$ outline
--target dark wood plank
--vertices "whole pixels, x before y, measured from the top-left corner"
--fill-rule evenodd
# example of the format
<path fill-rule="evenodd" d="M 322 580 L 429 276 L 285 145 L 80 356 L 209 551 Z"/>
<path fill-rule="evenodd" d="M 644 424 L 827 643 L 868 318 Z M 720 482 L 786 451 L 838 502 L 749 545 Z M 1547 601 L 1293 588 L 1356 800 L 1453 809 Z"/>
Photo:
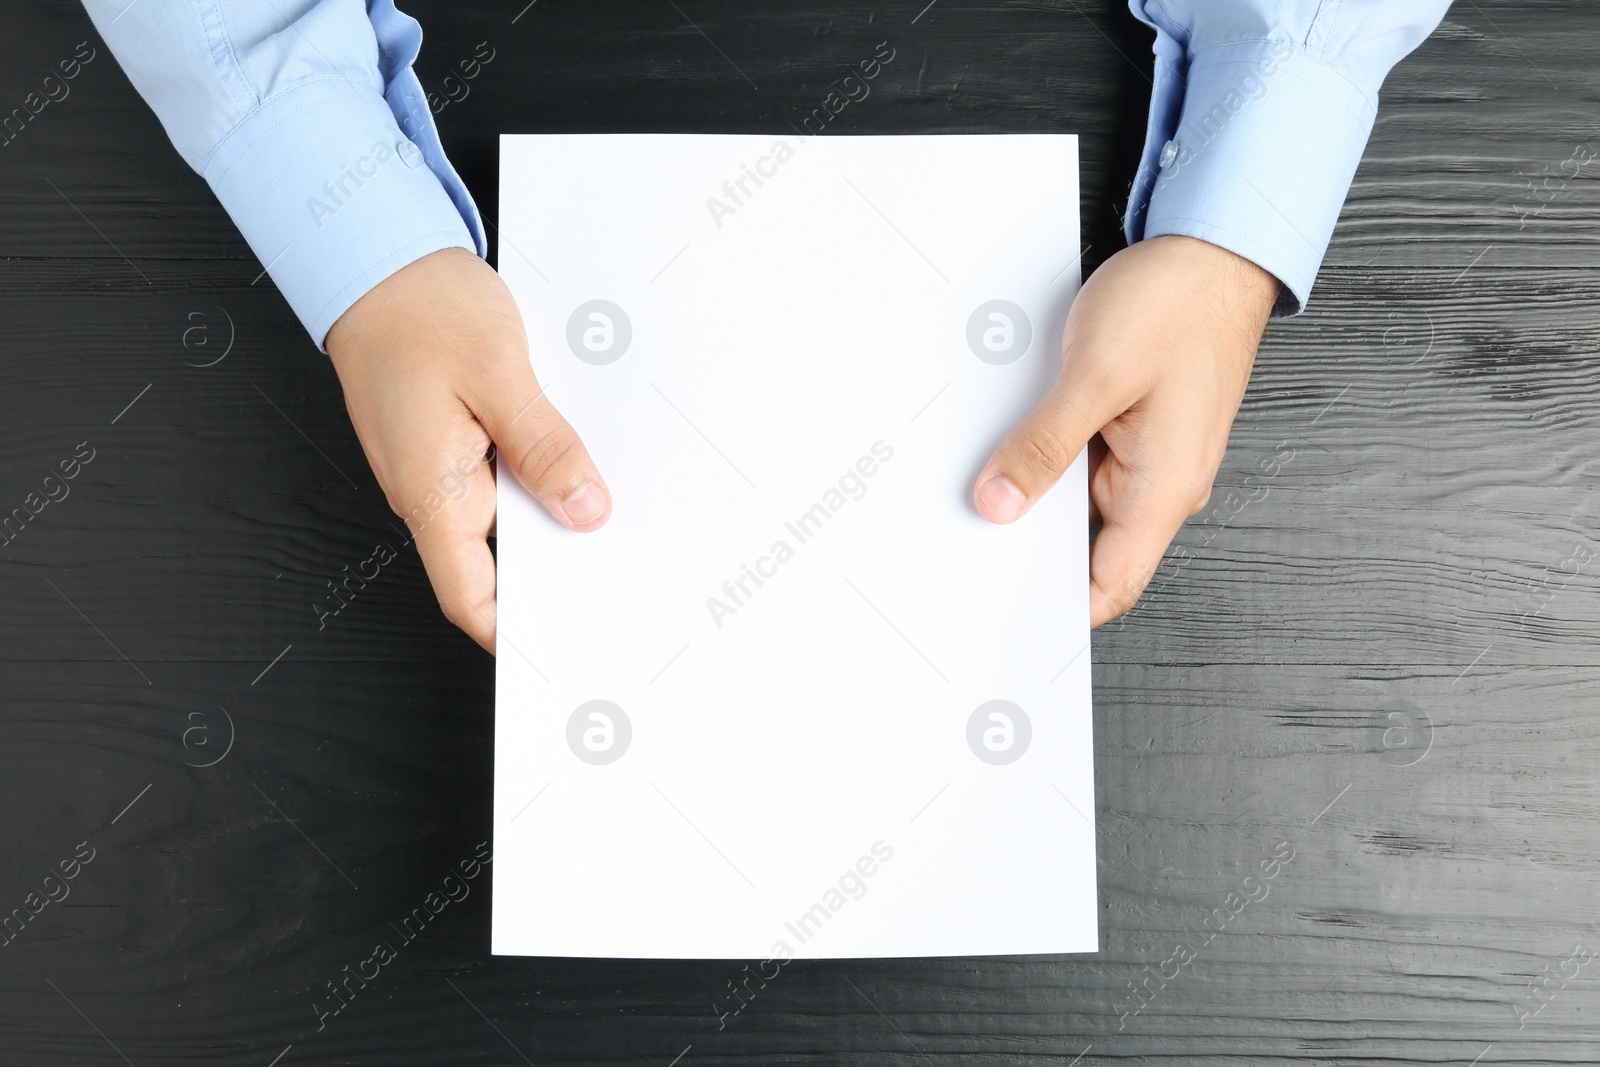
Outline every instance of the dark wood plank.
<path fill-rule="evenodd" d="M 1595 139 L 1594 12 L 1544 0 L 1464 5 L 1395 76 L 1309 315 L 1271 328 L 1209 512 L 1186 527 L 1144 607 L 1094 641 L 1103 952 L 1099 956 L 793 964 L 738 1016 L 717 1019 L 744 964 L 490 958 L 487 884 L 480 878 L 319 1032 L 315 1005 L 489 833 L 493 665 L 438 616 L 416 557 L 406 552 L 342 614 L 318 630 L 315 596 L 393 528 L 345 416 L 335 381 L 200 180 L 187 170 L 105 53 L 0 156 L 1 516 L 86 440 L 96 457 L 0 554 L 0 917 L 85 841 L 97 851 L 71 888 L 0 949 L 0 1062 L 8 1067 L 175 1062 L 220 1064 L 629 1063 L 911 1064 L 1592 1063 L 1597 1057 L 1593 968 L 1558 981 L 1575 944 L 1600 945 L 1586 908 L 1600 873 L 1586 846 L 1600 800 L 1590 765 L 1596 600 L 1590 501 L 1600 325 L 1596 192 L 1587 167 L 1532 218 L 1525 184 Z M 815 100 L 850 57 L 886 38 L 903 52 L 841 133 L 1062 129 L 1083 134 L 1086 263 L 1106 257 L 1142 134 L 1146 37 L 1119 5 L 924 3 L 851 9 L 813 5 L 576 5 L 486 5 L 405 4 L 428 28 L 419 74 L 432 89 L 484 40 L 497 57 L 439 117 L 451 152 L 483 205 L 494 204 L 494 137 L 502 130 L 774 129 Z M 0 39 L 0 102 L 21 100 L 48 66 L 92 32 L 76 4 L 51 0 L 7 11 Z M 1214 935 L 1206 925 L 1283 841 L 1295 857 Z M 1179 943 L 1196 953 L 1172 978 L 1159 977 Z"/>
<path fill-rule="evenodd" d="M 492 694 L 481 671 L 461 666 L 392 663 L 374 673 L 335 663 L 283 664 L 265 689 L 237 698 L 239 664 L 194 666 L 183 689 L 159 686 L 137 703 L 115 665 L 5 665 L 10 752 L 51 775 L 3 781 L 8 811 L 50 810 L 48 826 L 7 824 L 0 839 L 14 860 L 14 896 L 85 839 L 97 850 L 65 901 L 48 906 L 3 953 L 4 1046 L 7 1063 L 114 1062 L 109 1047 L 42 978 L 48 978 L 136 1063 L 204 1058 L 225 1065 L 261 1064 L 292 1043 L 297 1063 L 517 1062 L 506 1038 L 535 1063 L 665 1063 L 692 1043 L 691 1062 L 1066 1062 L 1093 1044 L 1086 1062 L 1233 1063 L 1242 1059 L 1467 1062 L 1491 1043 L 1530 1063 L 1582 1062 L 1594 1052 L 1592 979 L 1571 982 L 1519 1031 L 1517 1011 L 1533 1011 L 1527 982 L 1568 957 L 1576 940 L 1593 946 L 1592 918 L 1575 910 L 1596 888 L 1593 858 L 1573 849 L 1600 802 L 1588 764 L 1567 757 L 1600 741 L 1587 707 L 1587 672 L 1561 667 L 1483 670 L 1465 697 L 1448 672 L 1361 667 L 1102 667 L 1096 670 L 1104 950 L 1098 956 L 791 964 L 746 1010 L 720 1023 L 717 1006 L 742 963 L 507 960 L 487 957 L 487 882 L 478 880 L 408 944 L 391 930 L 487 835 Z M 315 1004 L 332 1005 L 326 986 L 381 939 L 399 943 L 398 958 L 319 1032 Z M 225 737 L 216 703 L 232 705 L 237 744 L 216 766 L 182 732 L 197 722 Z M 1128 987 L 1161 970 L 1181 943 L 1195 958 L 1148 985 L 1143 1011 Z M 1289 855 L 1267 879 L 1260 862 Z"/>

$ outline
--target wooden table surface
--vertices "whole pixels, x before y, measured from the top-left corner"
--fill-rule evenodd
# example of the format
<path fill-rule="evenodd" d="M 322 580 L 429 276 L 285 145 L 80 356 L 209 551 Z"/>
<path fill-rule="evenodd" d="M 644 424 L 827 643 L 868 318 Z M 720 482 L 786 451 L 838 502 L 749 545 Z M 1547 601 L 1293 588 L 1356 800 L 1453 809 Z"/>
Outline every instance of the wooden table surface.
<path fill-rule="evenodd" d="M 0 152 L 0 514 L 22 504 L 66 460 L 77 476 L 0 551 L 0 915 L 50 899 L 0 950 L 0 1065 L 843 1064 L 1594 1063 L 1600 1056 L 1596 748 L 1595 432 L 1600 419 L 1600 198 L 1595 188 L 1600 7 L 1465 0 L 1394 76 L 1307 315 L 1269 328 L 1210 510 L 1186 526 L 1138 611 L 1093 641 L 1102 951 L 1096 956 L 799 963 L 720 1023 L 741 964 L 507 959 L 488 955 L 488 877 L 444 911 L 320 1030 L 336 982 L 491 834 L 492 661 L 442 620 L 410 550 L 322 631 L 313 610 L 327 583 L 398 535 L 346 417 L 335 378 L 200 179 L 186 168 L 74 2 L 31 0 L 0 13 L 0 114 L 87 40 L 97 57 Z M 1115 0 L 861 5 L 411 1 L 427 32 L 418 75 L 448 103 L 438 115 L 447 149 L 491 218 L 500 131 L 781 131 L 882 40 L 901 56 L 838 122 L 837 133 L 1063 131 L 1081 134 L 1088 266 L 1120 247 L 1118 215 L 1143 137 L 1149 38 Z M 443 81 L 482 41 L 495 56 L 465 88 Z M 1273 879 L 1244 881 L 1276 854 Z"/>

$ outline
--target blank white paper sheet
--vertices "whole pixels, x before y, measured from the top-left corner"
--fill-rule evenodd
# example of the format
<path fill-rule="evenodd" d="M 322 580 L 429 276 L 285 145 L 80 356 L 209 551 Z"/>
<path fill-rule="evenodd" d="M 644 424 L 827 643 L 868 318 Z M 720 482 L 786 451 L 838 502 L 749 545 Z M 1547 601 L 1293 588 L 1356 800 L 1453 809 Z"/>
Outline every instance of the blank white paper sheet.
<path fill-rule="evenodd" d="M 1094 952 L 1098 948 L 1087 577 L 1086 465 L 1083 459 L 1021 523 L 993 526 L 972 507 L 972 482 L 992 450 L 1053 384 L 1066 312 L 1079 283 L 1077 140 L 1067 135 L 837 137 L 668 135 L 502 136 L 498 264 L 526 319 L 533 367 L 552 400 L 581 433 L 614 495 L 614 515 L 600 532 L 574 534 L 553 521 L 501 465 L 498 494 L 498 617 L 492 942 L 495 954 L 589 957 L 777 959 Z"/>

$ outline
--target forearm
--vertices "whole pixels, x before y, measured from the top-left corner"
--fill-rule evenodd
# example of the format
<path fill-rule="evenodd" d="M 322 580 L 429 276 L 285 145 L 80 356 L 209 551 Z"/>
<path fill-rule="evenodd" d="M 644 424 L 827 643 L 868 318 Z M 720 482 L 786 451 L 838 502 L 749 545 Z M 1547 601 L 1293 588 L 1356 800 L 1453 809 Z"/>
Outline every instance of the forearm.
<path fill-rule="evenodd" d="M 1219 0 L 1191 5 L 1129 0 L 1134 14 L 1157 29 L 1150 123 L 1143 156 L 1130 199 L 1125 228 L 1130 242 L 1169 233 L 1201 238 L 1252 260 L 1284 283 L 1275 314 L 1297 314 L 1306 302 L 1376 116 L 1379 87 L 1393 65 L 1419 44 L 1442 18 L 1449 0 L 1346 0 L 1334 5 L 1307 0 Z"/>
<path fill-rule="evenodd" d="M 332 323 L 363 294 L 397 269 L 441 247 L 463 247 L 483 255 L 487 248 L 472 200 L 442 152 L 430 112 L 410 65 L 420 44 L 420 28 L 387 0 L 375 0 L 370 13 L 361 0 L 301 0 L 294 4 L 238 0 L 127 4 L 125 0 L 85 0 L 90 16 L 134 85 L 151 105 L 184 159 L 206 179 L 319 347 Z"/>

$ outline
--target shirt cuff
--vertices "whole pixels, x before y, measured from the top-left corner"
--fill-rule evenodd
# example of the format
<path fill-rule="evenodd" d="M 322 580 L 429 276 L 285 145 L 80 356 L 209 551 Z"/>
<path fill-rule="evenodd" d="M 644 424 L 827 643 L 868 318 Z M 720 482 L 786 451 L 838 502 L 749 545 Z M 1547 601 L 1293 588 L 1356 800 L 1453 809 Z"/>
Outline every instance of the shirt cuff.
<path fill-rule="evenodd" d="M 418 146 L 402 134 L 389 104 L 374 88 L 332 76 L 303 82 L 264 102 L 225 137 L 204 165 L 203 175 L 320 350 L 333 323 L 362 295 L 400 268 L 433 251 L 453 246 L 479 252 L 475 235 Z"/>
<path fill-rule="evenodd" d="M 1248 41 L 1216 46 L 1193 57 L 1185 72 L 1175 63 L 1158 63 L 1158 76 L 1180 80 L 1181 107 L 1152 108 L 1151 130 L 1130 202 L 1127 226 L 1130 241 L 1168 234 L 1188 235 L 1225 247 L 1275 275 L 1284 286 L 1273 315 L 1295 315 L 1304 308 L 1373 125 L 1377 102 L 1332 68 L 1283 41 Z"/>

